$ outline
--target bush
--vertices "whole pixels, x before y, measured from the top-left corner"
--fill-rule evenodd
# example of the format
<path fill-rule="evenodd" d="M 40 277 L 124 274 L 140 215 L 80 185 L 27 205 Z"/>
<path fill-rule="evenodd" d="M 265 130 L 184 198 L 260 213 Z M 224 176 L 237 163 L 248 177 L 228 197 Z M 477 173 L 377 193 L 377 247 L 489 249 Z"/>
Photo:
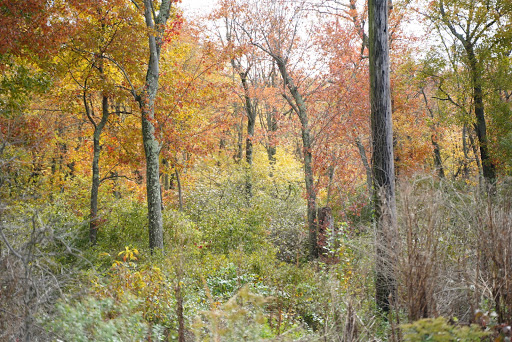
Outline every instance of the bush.
<path fill-rule="evenodd" d="M 155 341 L 163 341 L 163 327 L 156 325 L 150 326 L 143 318 L 143 314 L 138 308 L 141 301 L 129 296 L 119 301 L 109 298 L 99 299 L 89 296 L 80 301 L 60 301 L 56 306 L 55 313 L 52 317 L 48 317 L 43 323 L 53 335 L 56 340 L 83 342 L 93 341 L 104 342 L 116 341 L 130 342 L 146 341 L 150 338 Z"/>
<path fill-rule="evenodd" d="M 466 326 L 460 326 L 448 323 L 446 319 L 442 317 L 433 319 L 431 318 L 419 320 L 411 324 L 402 325 L 404 341 L 419 342 L 427 341 L 438 342 L 449 342 L 453 341 L 470 342 L 480 342 L 483 337 L 484 337 L 490 334 L 488 332 L 482 331 L 480 327 L 476 325 Z"/>
<path fill-rule="evenodd" d="M 226 254 L 233 250 L 240 250 L 249 253 L 268 248 L 272 242 L 278 249 L 280 258 L 290 261 L 296 261 L 298 256 L 302 261 L 302 256 L 305 251 L 305 202 L 302 196 L 302 181 L 300 177 L 300 165 L 296 164 L 270 166 L 266 160 L 257 156 L 251 170 L 243 165 L 233 165 L 224 159 L 218 164 L 206 164 L 194 171 L 202 175 L 194 188 L 186 197 L 187 204 L 186 209 L 190 218 L 195 222 L 203 234 L 203 238 L 215 252 Z M 252 185 L 252 196 L 248 196 L 245 185 L 249 178 Z"/>

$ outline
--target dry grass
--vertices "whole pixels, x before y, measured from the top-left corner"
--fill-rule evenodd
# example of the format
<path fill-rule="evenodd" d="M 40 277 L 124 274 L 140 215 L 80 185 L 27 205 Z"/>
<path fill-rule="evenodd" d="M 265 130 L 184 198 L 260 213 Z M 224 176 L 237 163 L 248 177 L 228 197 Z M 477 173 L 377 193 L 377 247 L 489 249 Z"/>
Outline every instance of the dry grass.
<path fill-rule="evenodd" d="M 400 250 L 397 271 L 399 290 L 398 304 L 405 310 L 410 321 L 436 316 L 455 317 L 464 322 L 474 322 L 474 315 L 477 309 L 494 310 L 498 316 L 498 322 L 509 324 L 512 320 L 512 222 L 511 197 L 504 194 L 505 186 L 492 198 L 472 188 L 429 178 L 419 178 L 400 185 L 398 205 L 398 221 L 400 236 Z"/>

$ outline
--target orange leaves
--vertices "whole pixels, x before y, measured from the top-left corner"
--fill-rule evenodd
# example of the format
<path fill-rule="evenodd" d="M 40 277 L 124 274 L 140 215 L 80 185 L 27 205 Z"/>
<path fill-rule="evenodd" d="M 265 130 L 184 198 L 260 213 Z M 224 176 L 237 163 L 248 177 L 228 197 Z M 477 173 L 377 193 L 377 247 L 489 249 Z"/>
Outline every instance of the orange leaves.
<path fill-rule="evenodd" d="M 55 15 L 59 15 L 61 8 L 56 2 L 52 6 L 45 0 L 26 0 L 22 1 L 0 0 L 0 37 L 0 55 L 9 54 L 17 56 L 26 56 L 32 53 L 42 56 L 46 56 L 57 48 L 59 43 L 64 39 L 69 30 L 62 30 L 62 24 L 55 20 Z"/>
<path fill-rule="evenodd" d="M 164 36 L 163 38 L 164 44 L 166 44 L 170 43 L 178 37 L 181 31 L 184 21 L 183 15 L 180 13 L 176 13 L 172 19 L 168 22 L 164 32 Z"/>

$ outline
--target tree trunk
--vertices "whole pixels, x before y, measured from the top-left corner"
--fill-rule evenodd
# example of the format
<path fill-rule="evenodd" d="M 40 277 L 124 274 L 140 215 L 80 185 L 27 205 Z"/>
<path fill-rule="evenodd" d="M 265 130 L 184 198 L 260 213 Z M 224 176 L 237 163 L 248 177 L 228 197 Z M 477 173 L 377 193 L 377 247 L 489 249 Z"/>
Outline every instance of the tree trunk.
<path fill-rule="evenodd" d="M 424 89 L 422 87 L 421 92 L 427 109 L 432 122 L 431 128 L 432 132 L 431 137 L 431 141 L 433 148 L 433 154 L 434 166 L 440 178 L 444 178 L 445 176 L 443 167 L 442 162 L 441 153 L 441 149 L 437 141 L 438 124 L 434 122 L 434 114 L 428 103 L 428 100 Z"/>
<path fill-rule="evenodd" d="M 314 182 L 312 162 L 312 150 L 311 135 L 308 120 L 306 104 L 297 88 L 287 70 L 285 61 L 280 56 L 273 56 L 277 64 L 285 84 L 296 103 L 292 104 L 290 99 L 287 99 L 298 116 L 301 123 L 302 143 L 302 151 L 304 163 L 304 172 L 306 189 L 307 209 L 309 236 L 309 258 L 313 259 L 318 257 L 317 229 L 316 220 L 316 191 L 314 187 Z"/>
<path fill-rule="evenodd" d="M 329 207 L 330 202 L 332 194 L 332 188 L 335 170 L 335 156 L 333 152 L 333 157 L 327 171 L 328 180 L 327 193 L 326 203 L 326 207 Z"/>
<path fill-rule="evenodd" d="M 159 74 L 159 63 L 163 32 L 166 23 L 170 15 L 171 0 L 163 0 L 160 7 L 158 14 L 154 21 L 152 16 L 154 12 L 152 0 L 144 0 L 144 14 L 146 25 L 149 29 L 148 40 L 150 53 L 144 89 L 141 94 L 136 97 L 141 110 L 142 133 L 146 162 L 146 184 L 148 211 L 149 246 L 151 250 L 157 249 L 163 249 L 163 223 L 161 205 L 161 193 L 159 175 L 159 155 L 161 146 L 155 135 L 155 114 L 154 104 L 158 88 Z"/>
<path fill-rule="evenodd" d="M 477 165 L 478 173 L 478 181 L 480 187 L 482 185 L 482 181 L 483 175 L 482 166 L 479 155 L 476 143 L 475 143 L 472 132 L 470 131 L 468 135 L 470 142 L 473 154 Z"/>
<path fill-rule="evenodd" d="M 142 131 L 146 162 L 146 189 L 147 193 L 149 241 L 150 249 L 158 248 L 163 249 L 163 225 L 161 205 L 161 196 L 159 176 L 159 158 L 160 146 L 155 136 L 155 128 L 152 122 L 154 115 L 152 108 L 148 108 L 144 105 L 141 105 L 142 115 Z"/>
<path fill-rule="evenodd" d="M 374 213 L 376 228 L 376 302 L 379 309 L 385 312 L 390 311 L 390 299 L 396 297 L 396 281 L 393 269 L 395 261 L 396 227 L 395 178 L 394 173 L 393 140 L 391 111 L 390 72 L 388 38 L 388 0 L 370 0 L 368 5 L 369 17 L 369 47 L 371 102 L 372 160 L 372 175 L 374 183 L 373 199 L 374 203 Z"/>
<path fill-rule="evenodd" d="M 253 157 L 253 145 L 252 141 L 254 136 L 255 125 L 256 119 L 256 112 L 255 107 L 251 100 L 249 93 L 249 88 L 247 78 L 247 73 L 240 73 L 241 81 L 243 86 L 244 92 L 245 108 L 248 120 L 247 125 L 246 150 L 246 162 L 250 165 L 252 165 Z"/>
<path fill-rule="evenodd" d="M 94 130 L 93 141 L 93 151 L 92 174 L 91 192 L 90 201 L 90 213 L 89 236 L 90 244 L 95 245 L 97 241 L 98 217 L 97 219 L 98 211 L 98 195 L 100 182 L 99 167 L 100 152 L 101 150 L 100 139 L 97 128 Z"/>
<path fill-rule="evenodd" d="M 255 126 L 256 118 L 256 112 L 255 107 L 251 100 L 249 92 L 249 88 L 247 78 L 247 72 L 239 73 L 244 91 L 245 107 L 246 112 L 248 120 L 247 125 L 246 150 L 246 160 L 248 167 L 246 178 L 246 192 L 247 198 L 252 198 L 252 180 L 251 169 L 253 161 L 253 142 Z"/>
<path fill-rule="evenodd" d="M 243 150 L 243 116 L 241 116 L 240 120 L 240 124 L 236 124 L 237 130 L 237 148 L 234 157 L 235 162 L 238 163 L 242 160 Z"/>
<path fill-rule="evenodd" d="M 97 241 L 98 219 L 98 197 L 100 182 L 100 174 L 99 163 L 101 151 L 101 147 L 100 140 L 103 129 L 107 122 L 109 116 L 108 99 L 104 94 L 102 97 L 102 117 L 100 122 L 95 127 L 93 135 L 93 151 L 92 174 L 91 194 L 90 203 L 90 226 L 89 233 L 90 243 L 94 245 Z M 90 119 L 92 119 L 86 100 L 85 102 L 86 110 Z"/>
<path fill-rule="evenodd" d="M 277 120 L 277 112 L 276 108 L 272 105 L 266 105 L 266 120 L 268 141 L 268 145 L 266 146 L 268 159 L 272 169 L 276 162 L 276 136 L 278 127 Z M 276 82 L 275 78 L 276 74 L 275 69 L 275 62 L 272 66 L 272 71 L 270 75 L 270 87 L 276 87 Z"/>
<path fill-rule="evenodd" d="M 328 255 L 329 251 L 327 238 L 328 238 L 334 234 L 334 220 L 332 214 L 332 209 L 327 206 L 318 209 L 318 244 L 319 254 Z M 338 246 L 329 246 L 332 247 L 340 247 Z"/>
<path fill-rule="evenodd" d="M 178 191 L 179 207 L 179 211 L 183 211 L 183 198 L 181 182 L 178 170 L 175 167 L 175 174 L 177 182 Z"/>
<path fill-rule="evenodd" d="M 469 157 L 468 151 L 467 136 L 467 125 L 464 121 L 462 133 L 462 146 L 464 159 L 463 162 L 463 171 L 464 179 L 468 179 L 469 175 L 469 169 L 468 165 Z M 480 181 L 480 167 L 478 170 L 479 178 Z"/>
<path fill-rule="evenodd" d="M 366 180 L 369 194 L 373 193 L 372 192 L 373 183 L 372 176 L 372 170 L 368 162 L 368 160 L 364 146 L 361 142 L 358 136 L 355 141 L 358 148 L 359 154 L 366 172 Z"/>
<path fill-rule="evenodd" d="M 484 109 L 482 84 L 481 75 L 472 44 L 468 43 L 464 45 L 468 55 L 473 87 L 473 96 L 474 108 L 476 119 L 474 126 L 478 138 L 480 149 L 480 156 L 483 172 L 483 176 L 488 185 L 492 187 L 496 184 L 496 172 L 494 163 L 493 163 L 489 153 L 488 142 L 486 130 L 485 112 Z"/>
<path fill-rule="evenodd" d="M 268 133 L 267 131 L 268 139 L 268 144 L 266 148 L 269 161 L 271 165 L 275 165 L 276 161 L 276 145 L 275 141 L 277 130 L 276 110 L 273 106 L 267 109 L 267 113 L 266 117 L 267 125 Z"/>
<path fill-rule="evenodd" d="M 439 178 L 444 178 L 445 176 L 444 169 L 442 163 L 441 153 L 441 149 L 434 134 L 431 135 L 431 140 L 433 148 L 433 152 L 434 164 L 436 170 L 437 170 Z"/>
<path fill-rule="evenodd" d="M 177 309 L 178 329 L 178 342 L 185 342 L 185 324 L 183 298 L 182 290 L 181 285 L 181 279 L 179 278 L 178 277 L 177 282 L 175 289 L 175 293 L 177 305 Z"/>

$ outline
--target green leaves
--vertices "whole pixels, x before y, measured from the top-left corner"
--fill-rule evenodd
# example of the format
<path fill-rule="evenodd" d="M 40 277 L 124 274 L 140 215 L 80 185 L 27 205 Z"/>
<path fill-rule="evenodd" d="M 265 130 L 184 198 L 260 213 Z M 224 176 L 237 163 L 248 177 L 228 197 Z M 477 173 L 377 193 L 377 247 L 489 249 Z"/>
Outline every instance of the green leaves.
<path fill-rule="evenodd" d="M 450 342 L 454 341 L 471 342 L 479 342 L 484 337 L 489 335 L 489 332 L 482 331 L 480 327 L 476 325 L 466 326 L 459 326 L 454 323 L 448 323 L 446 319 L 442 317 L 419 320 L 411 324 L 406 324 L 401 327 L 404 329 L 404 341 L 417 342 Z"/>

